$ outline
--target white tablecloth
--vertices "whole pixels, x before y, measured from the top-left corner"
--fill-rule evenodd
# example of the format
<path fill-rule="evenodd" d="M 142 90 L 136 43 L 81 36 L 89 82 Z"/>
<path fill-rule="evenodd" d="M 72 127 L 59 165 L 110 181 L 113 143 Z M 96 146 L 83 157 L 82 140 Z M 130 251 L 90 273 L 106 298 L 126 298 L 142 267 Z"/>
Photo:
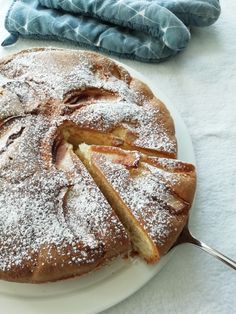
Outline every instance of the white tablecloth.
<path fill-rule="evenodd" d="M 153 65 L 124 60 L 121 61 L 144 74 L 165 93 L 177 108 L 186 123 L 193 140 L 196 156 L 198 172 L 198 186 L 195 210 L 192 213 L 190 223 L 193 234 L 236 260 L 236 91 L 236 1 L 226 0 L 222 3 L 222 15 L 216 24 L 208 28 L 192 30 L 192 39 L 187 49 L 173 59 L 161 64 Z M 232 270 L 208 255 L 189 245 L 185 245 L 177 249 L 174 257 L 162 271 L 137 293 L 120 304 L 104 312 L 104 314 L 143 313 L 153 314 L 158 313 L 177 313 L 181 314 L 210 313 L 215 314 L 236 313 L 236 273 Z M 15 47 L 0 49 L 0 55 L 4 55 L 29 46 L 70 46 L 67 44 L 20 40 Z M 3 26 L 3 14 L 10 1 L 1 1 L 0 18 L 0 42 L 6 35 Z"/>

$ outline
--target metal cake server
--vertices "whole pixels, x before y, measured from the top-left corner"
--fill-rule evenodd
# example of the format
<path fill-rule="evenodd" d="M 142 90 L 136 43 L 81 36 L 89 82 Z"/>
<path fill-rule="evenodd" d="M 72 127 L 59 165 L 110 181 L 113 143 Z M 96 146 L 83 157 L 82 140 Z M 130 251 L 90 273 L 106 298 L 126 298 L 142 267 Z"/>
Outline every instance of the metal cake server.
<path fill-rule="evenodd" d="M 210 247 L 201 241 L 197 239 L 193 236 L 189 230 L 188 223 L 187 223 L 179 237 L 176 242 L 173 246 L 172 248 L 177 246 L 181 244 L 188 243 L 192 244 L 200 248 L 211 255 L 223 262 L 227 265 L 236 270 L 236 261 L 224 255 L 218 251 Z"/>

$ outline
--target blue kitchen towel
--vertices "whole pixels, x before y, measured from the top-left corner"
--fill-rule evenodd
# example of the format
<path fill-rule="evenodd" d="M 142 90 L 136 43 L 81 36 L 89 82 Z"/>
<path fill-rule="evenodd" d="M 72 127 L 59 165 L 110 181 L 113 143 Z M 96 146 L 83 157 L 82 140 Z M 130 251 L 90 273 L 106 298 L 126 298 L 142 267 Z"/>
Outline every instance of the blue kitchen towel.
<path fill-rule="evenodd" d="M 175 6 L 175 0 L 169 0 L 172 4 L 172 11 L 163 6 L 169 1 L 161 0 L 156 1 L 124 0 L 64 0 L 60 1 L 34 0 L 15 0 L 10 8 L 6 17 L 5 23 L 6 29 L 12 34 L 1 45 L 6 46 L 14 43 L 20 35 L 24 37 L 46 39 L 69 40 L 77 43 L 81 46 L 103 51 L 111 54 L 148 62 L 158 62 L 174 55 L 185 48 L 190 38 L 190 34 L 188 29 L 184 24 L 174 13 L 184 16 L 183 12 L 187 12 L 190 0 L 180 0 L 179 2 L 185 2 L 185 6 L 181 5 L 182 11 Z M 184 22 L 189 21 L 195 21 L 196 17 L 192 18 L 192 14 L 189 10 L 191 18 L 185 18 Z"/>

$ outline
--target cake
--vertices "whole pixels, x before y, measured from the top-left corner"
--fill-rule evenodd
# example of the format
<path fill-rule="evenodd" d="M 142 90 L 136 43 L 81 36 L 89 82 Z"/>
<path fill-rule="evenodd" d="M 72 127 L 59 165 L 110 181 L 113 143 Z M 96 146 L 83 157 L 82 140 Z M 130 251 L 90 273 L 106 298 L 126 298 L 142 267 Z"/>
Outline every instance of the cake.
<path fill-rule="evenodd" d="M 189 210 L 194 196 L 195 186 L 195 173 L 194 166 L 180 161 L 157 157 L 150 157 L 135 151 L 125 151 L 116 147 L 110 147 L 81 144 L 77 152 L 91 173 L 95 181 L 117 213 L 121 221 L 128 231 L 134 248 L 148 263 L 153 263 L 158 261 L 162 255 L 168 252 L 177 239 L 187 221 Z"/>
<path fill-rule="evenodd" d="M 186 223 L 194 195 L 196 178 L 194 166 L 177 160 L 177 146 L 173 121 L 165 105 L 157 99 L 146 85 L 134 78 L 123 68 L 111 60 L 93 52 L 35 48 L 2 58 L 0 62 L 0 279 L 17 282 L 36 283 L 55 281 L 84 274 L 108 263 L 115 258 L 136 252 L 149 263 L 155 263 L 171 248 Z"/>

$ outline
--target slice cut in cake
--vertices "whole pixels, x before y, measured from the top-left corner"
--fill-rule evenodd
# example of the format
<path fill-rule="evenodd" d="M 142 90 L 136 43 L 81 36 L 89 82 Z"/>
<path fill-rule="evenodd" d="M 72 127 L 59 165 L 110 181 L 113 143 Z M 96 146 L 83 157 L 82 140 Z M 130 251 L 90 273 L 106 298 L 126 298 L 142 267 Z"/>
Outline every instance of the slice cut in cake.
<path fill-rule="evenodd" d="M 78 148 L 77 153 L 88 169 L 94 178 L 96 182 L 128 231 L 135 250 L 149 263 L 153 263 L 159 260 L 160 256 L 166 253 L 172 246 L 178 237 L 187 221 L 189 210 L 193 201 L 196 181 L 195 169 L 193 165 L 176 160 L 156 157 L 149 157 L 138 152 L 132 151 L 126 151 L 119 148 L 104 146 L 100 146 L 81 144 Z"/>

